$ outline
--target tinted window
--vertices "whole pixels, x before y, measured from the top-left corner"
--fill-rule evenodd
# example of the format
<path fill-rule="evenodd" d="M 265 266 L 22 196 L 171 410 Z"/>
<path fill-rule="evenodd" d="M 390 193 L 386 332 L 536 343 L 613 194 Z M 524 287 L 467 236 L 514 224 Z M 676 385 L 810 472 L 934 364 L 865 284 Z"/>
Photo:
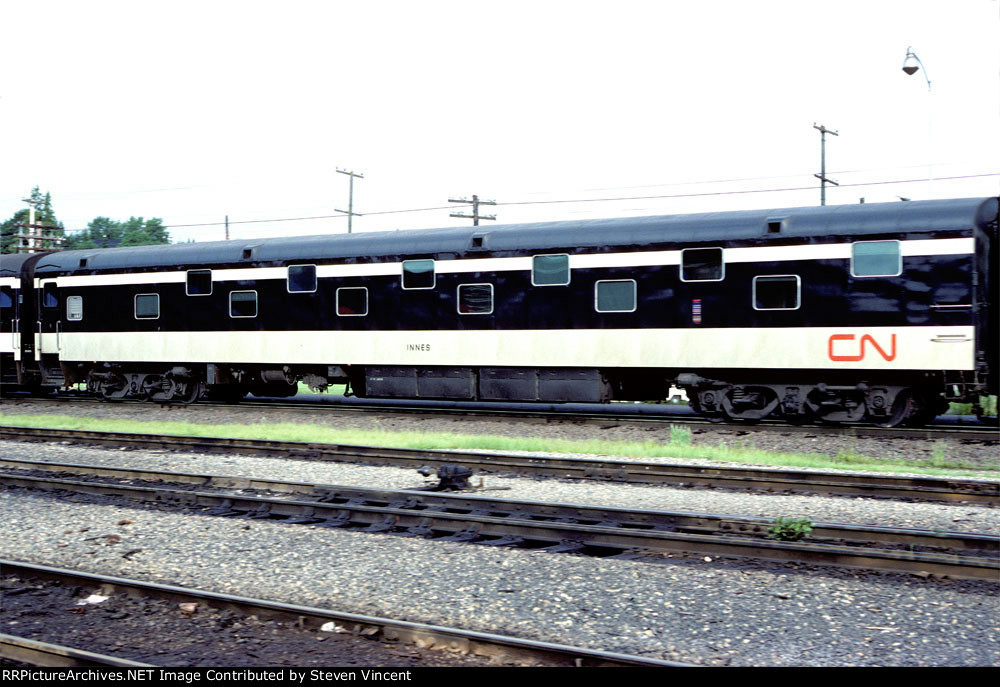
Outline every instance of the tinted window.
<path fill-rule="evenodd" d="M 532 285 L 565 285 L 570 283 L 570 273 L 568 255 L 538 255 L 533 257 L 532 268 Z"/>
<path fill-rule="evenodd" d="M 337 314 L 340 316 L 362 316 L 367 315 L 368 309 L 367 288 L 363 287 L 346 287 L 337 289 L 336 294 L 336 300 Z"/>
<path fill-rule="evenodd" d="M 57 285 L 53 282 L 49 282 L 43 286 L 42 303 L 45 308 L 53 308 L 58 307 Z"/>
<path fill-rule="evenodd" d="M 79 321 L 83 319 L 83 300 L 81 296 L 68 296 L 66 299 L 66 305 L 67 321 Z"/>
<path fill-rule="evenodd" d="M 159 317 L 159 298 L 158 294 L 140 294 L 135 296 L 134 303 L 136 319 L 155 319 Z"/>
<path fill-rule="evenodd" d="M 402 283 L 403 289 L 432 289 L 435 285 L 434 260 L 413 260 L 411 261 L 404 261 L 402 265 L 403 270 Z"/>
<path fill-rule="evenodd" d="M 874 241 L 870 242 L 860 242 L 852 244 L 852 276 L 898 276 L 901 272 L 901 258 L 900 245 L 898 241 Z"/>
<path fill-rule="evenodd" d="M 595 307 L 598 312 L 630 312 L 636 310 L 636 282 L 632 280 L 617 280 L 615 281 L 598 281 L 595 286 Z"/>
<path fill-rule="evenodd" d="M 493 288 L 492 284 L 463 284 L 458 287 L 458 312 L 461 314 L 491 314 L 493 310 Z"/>
<path fill-rule="evenodd" d="M 211 295 L 212 291 L 212 274 L 211 270 L 193 270 L 187 272 L 187 284 L 186 291 L 187 295 Z"/>
<path fill-rule="evenodd" d="M 230 316 L 234 318 L 245 317 L 257 317 L 257 295 L 256 291 L 234 291 L 230 293 Z"/>
<path fill-rule="evenodd" d="M 724 279 L 723 248 L 701 248 L 699 249 L 686 249 L 681 251 L 681 281 L 715 281 Z"/>
<path fill-rule="evenodd" d="M 753 279 L 753 289 L 754 309 L 761 310 L 779 310 L 798 309 L 800 302 L 800 281 L 797 275 L 777 275 L 775 276 L 758 276 Z"/>
<path fill-rule="evenodd" d="M 12 307 L 13 303 L 12 293 L 10 287 L 0 287 L 0 308 L 8 308 Z"/>
<path fill-rule="evenodd" d="M 315 292 L 317 289 L 317 278 L 315 265 L 295 265 L 288 267 L 287 288 L 288 292 L 294 293 L 299 292 Z"/>

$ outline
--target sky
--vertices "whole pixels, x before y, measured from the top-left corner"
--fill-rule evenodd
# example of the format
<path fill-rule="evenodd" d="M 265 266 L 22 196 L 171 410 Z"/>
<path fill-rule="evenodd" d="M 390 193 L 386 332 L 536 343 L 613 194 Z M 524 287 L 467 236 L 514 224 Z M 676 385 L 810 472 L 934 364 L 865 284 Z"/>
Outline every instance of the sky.
<path fill-rule="evenodd" d="M 219 241 L 228 215 L 232 239 L 347 232 L 348 177 L 336 170 L 355 170 L 353 228 L 356 232 L 471 225 L 449 213 L 470 211 L 447 199 L 475 195 L 498 203 L 480 210 L 508 223 L 819 205 L 820 137 L 814 123 L 837 132 L 826 140 L 826 175 L 842 185 L 827 187 L 827 205 L 1000 195 L 1000 0 L 770 0 L 440 1 L 340 0 L 116 2 L 0 2 L 0 221 L 17 211 L 34 186 L 51 193 L 55 213 L 71 233 L 95 218 L 161 217 L 174 240 Z M 900 69 L 910 46 L 925 67 L 912 76 Z"/>

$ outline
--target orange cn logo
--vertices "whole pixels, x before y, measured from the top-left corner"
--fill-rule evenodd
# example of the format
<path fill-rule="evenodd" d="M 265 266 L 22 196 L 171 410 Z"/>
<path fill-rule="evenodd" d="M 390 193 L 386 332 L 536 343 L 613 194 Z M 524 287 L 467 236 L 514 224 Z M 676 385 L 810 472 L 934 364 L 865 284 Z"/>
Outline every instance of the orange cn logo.
<path fill-rule="evenodd" d="M 891 333 L 891 353 L 887 353 L 876 341 L 872 336 L 866 334 L 861 337 L 859 343 L 853 346 L 842 344 L 836 346 L 841 354 L 835 354 L 835 342 L 854 342 L 857 337 L 853 334 L 836 334 L 830 336 L 828 342 L 828 356 L 831 361 L 855 362 L 863 360 L 866 354 L 865 343 L 869 343 L 886 361 L 893 361 L 896 356 L 896 335 Z M 844 354 L 845 350 L 855 349 L 857 354 Z"/>

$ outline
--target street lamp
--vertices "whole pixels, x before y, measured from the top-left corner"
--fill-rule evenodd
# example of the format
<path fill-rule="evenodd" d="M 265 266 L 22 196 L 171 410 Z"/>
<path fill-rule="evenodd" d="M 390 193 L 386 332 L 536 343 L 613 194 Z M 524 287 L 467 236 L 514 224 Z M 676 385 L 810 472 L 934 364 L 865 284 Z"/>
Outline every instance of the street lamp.
<path fill-rule="evenodd" d="M 902 68 L 905 73 L 909 75 L 916 73 L 919 69 L 923 69 L 923 74 L 927 83 L 928 91 L 931 91 L 931 83 L 927 74 L 927 71 L 919 57 L 912 51 L 912 47 L 908 47 Z"/>
<path fill-rule="evenodd" d="M 912 75 L 921 69 L 925 78 L 928 90 L 927 109 L 928 113 L 927 136 L 928 160 L 927 193 L 929 199 L 931 194 L 932 172 L 933 163 L 932 138 L 931 132 L 932 128 L 932 116 L 931 83 L 926 68 L 920 59 L 913 50 L 911 46 L 908 46 L 902 69 L 907 75 Z"/>

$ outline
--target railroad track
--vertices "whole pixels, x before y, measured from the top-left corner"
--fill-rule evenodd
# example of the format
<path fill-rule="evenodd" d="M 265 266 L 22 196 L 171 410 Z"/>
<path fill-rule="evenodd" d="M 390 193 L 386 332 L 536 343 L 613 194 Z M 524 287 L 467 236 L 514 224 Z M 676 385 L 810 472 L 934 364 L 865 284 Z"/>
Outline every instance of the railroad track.
<path fill-rule="evenodd" d="M 223 476 L 4 459 L 0 483 L 9 486 L 103 495 L 194 509 L 210 515 L 275 519 L 297 524 L 360 528 L 368 532 L 391 532 L 485 544 L 545 548 L 551 551 L 637 556 L 642 554 L 674 552 L 698 555 L 720 555 L 978 579 L 996 580 L 1000 575 L 1000 540 L 992 535 L 822 523 L 814 523 L 810 541 L 786 542 L 767 537 L 773 521 L 763 518 L 672 512 L 499 499 L 481 495 L 431 493 L 412 490 L 387 490 Z M 217 488 L 212 491 L 134 485 L 133 480 L 177 482 Z M 100 476 L 103 481 L 81 481 L 30 475 L 37 470 Z M 246 494 L 247 489 L 279 492 L 280 496 Z"/>
<path fill-rule="evenodd" d="M 202 400 L 194 406 L 185 406 L 195 410 L 200 406 L 234 409 L 243 408 L 263 408 L 279 412 L 284 411 L 370 413 L 407 415 L 430 415 L 490 420 L 515 418 L 521 421 L 582 424 L 637 424 L 647 426 L 663 426 L 676 425 L 698 428 L 719 428 L 748 432 L 773 432 L 845 435 L 849 436 L 931 440 L 951 438 L 977 442 L 1000 443 L 1000 427 L 994 424 L 965 421 L 961 423 L 941 423 L 919 428 L 884 428 L 861 424 L 794 424 L 765 420 L 758 422 L 715 422 L 695 415 L 685 405 L 616 403 L 600 406 L 593 404 L 524 404 L 453 402 L 389 402 L 381 400 L 332 398 L 317 395 L 307 400 L 267 399 L 247 398 L 237 405 Z M 108 404 L 89 395 L 61 395 L 40 398 L 16 396 L 21 402 L 79 403 Z M 117 403 L 147 405 L 148 402 L 128 399 Z"/>
<path fill-rule="evenodd" d="M 431 646 L 507 662 L 541 661 L 554 666 L 656 666 L 691 667 L 687 664 L 649 658 L 446 627 L 295 605 L 103 575 L 87 573 L 2 559 L 0 565 L 5 573 L 28 579 L 53 580 L 86 588 L 100 589 L 102 595 L 124 593 L 187 603 L 192 602 L 218 608 L 234 609 L 259 616 L 293 621 L 305 628 L 318 628 L 333 621 L 342 631 L 373 638 Z M 16 639 L 15 643 L 0 642 L 0 656 L 6 657 L 28 641 Z M 62 663 L 44 665 L 67 665 Z"/>
<path fill-rule="evenodd" d="M 436 450 L 422 450 L 296 442 L 140 434 L 0 426 L 0 439 L 44 441 L 64 441 L 94 445 L 207 452 L 230 452 L 291 458 L 413 467 L 428 465 L 458 465 L 485 473 L 542 475 L 558 478 L 600 480 L 680 486 L 894 498 L 946 502 L 964 502 L 993 506 L 1000 502 L 1000 482 L 928 477 L 896 477 L 850 473 L 820 472 L 766 468 L 683 465 L 631 460 L 563 458 L 545 456 Z"/>

